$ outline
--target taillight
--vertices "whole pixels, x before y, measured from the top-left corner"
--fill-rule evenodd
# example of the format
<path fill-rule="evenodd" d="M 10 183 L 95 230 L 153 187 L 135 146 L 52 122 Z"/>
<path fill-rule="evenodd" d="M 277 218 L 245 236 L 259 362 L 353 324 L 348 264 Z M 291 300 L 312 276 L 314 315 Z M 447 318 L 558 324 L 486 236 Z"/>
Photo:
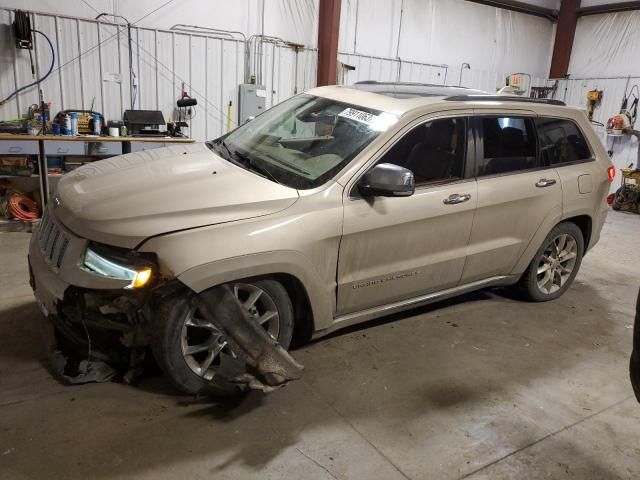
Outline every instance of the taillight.
<path fill-rule="evenodd" d="M 615 178 L 616 172 L 616 171 L 614 166 L 610 166 L 607 171 L 609 180 L 611 182 L 613 182 Z"/>

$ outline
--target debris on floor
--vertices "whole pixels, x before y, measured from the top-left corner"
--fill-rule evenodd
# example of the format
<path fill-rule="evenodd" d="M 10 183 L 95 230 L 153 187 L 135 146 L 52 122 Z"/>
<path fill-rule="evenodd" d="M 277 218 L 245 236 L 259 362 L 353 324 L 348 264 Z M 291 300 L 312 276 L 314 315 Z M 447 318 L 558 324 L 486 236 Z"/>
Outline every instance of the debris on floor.
<path fill-rule="evenodd" d="M 102 383 L 112 381 L 116 375 L 117 371 L 113 368 L 104 362 L 96 360 L 84 360 L 76 361 L 59 350 L 55 350 L 49 354 L 49 364 L 58 377 L 67 384 Z"/>

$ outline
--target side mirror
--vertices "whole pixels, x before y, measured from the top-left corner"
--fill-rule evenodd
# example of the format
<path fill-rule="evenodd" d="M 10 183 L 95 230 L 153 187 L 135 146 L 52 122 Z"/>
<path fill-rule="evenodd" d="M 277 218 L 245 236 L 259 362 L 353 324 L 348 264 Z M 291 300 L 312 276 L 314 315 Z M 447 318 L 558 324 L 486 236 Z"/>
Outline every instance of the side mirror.
<path fill-rule="evenodd" d="M 382 163 L 375 166 L 364 175 L 360 180 L 357 186 L 360 193 L 363 197 L 383 196 L 386 197 L 404 197 L 413 195 L 415 191 L 415 182 L 413 172 L 403 167 L 394 164 L 386 163 Z"/>

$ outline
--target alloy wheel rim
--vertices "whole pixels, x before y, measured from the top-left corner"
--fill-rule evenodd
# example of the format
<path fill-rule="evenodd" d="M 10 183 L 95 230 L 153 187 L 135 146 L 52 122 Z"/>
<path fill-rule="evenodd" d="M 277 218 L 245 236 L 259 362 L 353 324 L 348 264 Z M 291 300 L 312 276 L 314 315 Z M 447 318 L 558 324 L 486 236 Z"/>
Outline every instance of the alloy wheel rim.
<path fill-rule="evenodd" d="M 537 282 L 539 290 L 545 294 L 553 294 L 562 288 L 568 281 L 575 267 L 577 256 L 577 243 L 574 237 L 568 234 L 561 234 L 553 239 L 548 245 L 543 254 L 537 267 Z"/>
<path fill-rule="evenodd" d="M 237 358 L 223 334 L 215 325 L 204 318 L 196 307 L 190 309 L 184 321 L 181 333 L 181 347 L 183 358 L 193 373 L 208 381 L 212 380 L 219 368 L 225 363 Z M 274 300 L 266 291 L 254 285 L 239 283 L 231 285 L 233 293 L 247 311 L 250 318 L 260 324 L 274 339 L 278 338 L 280 326 L 278 311 Z"/>

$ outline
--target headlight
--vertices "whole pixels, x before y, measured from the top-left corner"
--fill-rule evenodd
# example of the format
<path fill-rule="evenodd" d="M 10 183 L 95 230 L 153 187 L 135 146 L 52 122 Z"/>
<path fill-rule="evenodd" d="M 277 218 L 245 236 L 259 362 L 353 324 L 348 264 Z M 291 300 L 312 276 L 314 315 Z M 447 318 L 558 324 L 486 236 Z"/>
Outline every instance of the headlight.
<path fill-rule="evenodd" d="M 115 279 L 129 281 L 129 284 L 123 287 L 129 289 L 140 288 L 147 284 L 152 277 L 153 269 L 149 263 L 129 264 L 126 259 L 122 258 L 118 255 L 109 255 L 104 246 L 92 246 L 87 248 L 84 259 L 83 265 L 85 269 L 102 276 Z"/>

